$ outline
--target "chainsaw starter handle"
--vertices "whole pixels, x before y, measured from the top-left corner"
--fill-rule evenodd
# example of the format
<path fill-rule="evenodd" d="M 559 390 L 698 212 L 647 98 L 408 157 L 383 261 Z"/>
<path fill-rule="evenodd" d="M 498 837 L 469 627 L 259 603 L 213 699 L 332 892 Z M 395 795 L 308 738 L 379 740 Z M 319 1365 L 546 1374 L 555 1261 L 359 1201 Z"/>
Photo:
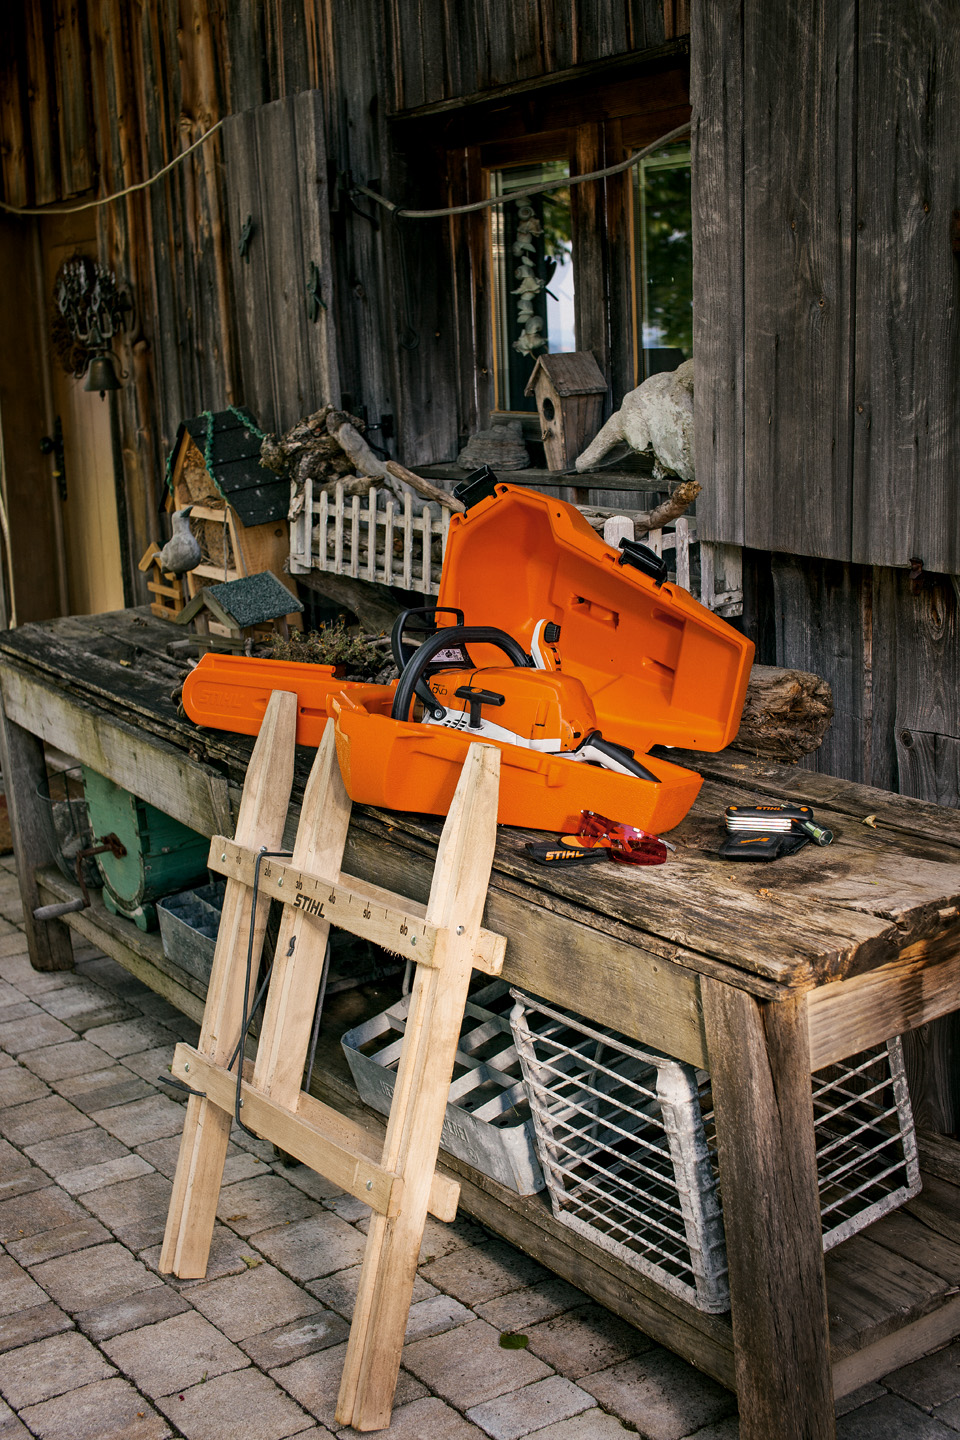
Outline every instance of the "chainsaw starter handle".
<path fill-rule="evenodd" d="M 530 659 L 519 643 L 507 633 L 494 627 L 454 625 L 442 628 L 423 642 L 404 667 L 393 701 L 391 719 L 404 721 L 408 719 L 415 692 L 423 696 L 419 684 L 431 662 L 437 654 L 458 644 L 463 645 L 470 643 L 496 645 L 517 668 L 530 668 Z M 429 703 L 437 718 L 441 717 L 443 709 L 430 692 Z"/>

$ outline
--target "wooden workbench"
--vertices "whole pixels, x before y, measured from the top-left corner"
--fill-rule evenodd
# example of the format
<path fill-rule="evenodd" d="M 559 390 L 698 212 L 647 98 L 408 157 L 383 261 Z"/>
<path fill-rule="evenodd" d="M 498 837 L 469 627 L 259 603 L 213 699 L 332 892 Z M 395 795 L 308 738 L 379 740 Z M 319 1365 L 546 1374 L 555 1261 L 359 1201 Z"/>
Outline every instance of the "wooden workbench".
<path fill-rule="evenodd" d="M 504 978 L 710 1071 L 716 1115 L 732 1306 L 731 1316 L 706 1315 L 555 1221 L 543 1196 L 520 1198 L 452 1158 L 466 1210 L 738 1393 L 743 1440 L 834 1435 L 831 1386 L 838 1397 L 960 1333 L 960 1148 L 940 1139 L 923 1145 L 924 1187 L 920 1197 L 822 1257 L 810 1087 L 810 1072 L 958 1008 L 960 993 L 960 827 L 955 812 L 812 773 L 726 755 L 687 757 L 707 778 L 693 813 L 671 836 L 679 848 L 667 866 L 633 872 L 614 865 L 548 873 L 525 857 L 526 832 L 501 830 L 484 923 L 509 938 Z M 178 717 L 172 695 L 183 668 L 165 649 L 182 631 L 139 610 L 23 627 L 0 636 L 4 777 L 16 841 L 31 958 L 38 968 L 67 968 L 72 962 L 69 932 L 61 922 L 34 926 L 33 906 L 75 892 L 51 865 L 51 841 L 35 788 L 44 771 L 41 741 L 52 743 L 203 834 L 229 833 L 252 741 L 198 728 Z M 812 847 L 770 866 L 728 864 L 715 856 L 724 806 L 774 796 L 809 801 L 837 839 L 828 851 Z M 355 807 L 345 865 L 352 873 L 425 900 L 440 823 Z M 157 938 L 107 914 L 97 899 L 69 923 L 196 1019 L 202 1007 L 202 987 L 165 958 Z M 334 1036 L 326 1048 L 321 1083 L 344 1105 L 356 1102 Z M 293 790 L 298 801 L 312 754 L 302 751 Z"/>

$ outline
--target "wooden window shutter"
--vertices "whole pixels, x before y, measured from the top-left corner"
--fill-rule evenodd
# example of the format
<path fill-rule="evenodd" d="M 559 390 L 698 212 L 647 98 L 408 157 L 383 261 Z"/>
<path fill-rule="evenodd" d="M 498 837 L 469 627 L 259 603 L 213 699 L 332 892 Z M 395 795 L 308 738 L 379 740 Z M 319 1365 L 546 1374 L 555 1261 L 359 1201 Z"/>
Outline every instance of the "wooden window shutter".
<path fill-rule="evenodd" d="M 223 126 L 227 197 L 242 393 L 239 397 L 264 429 L 283 431 L 327 402 L 339 403 L 340 391 L 333 312 L 330 228 L 322 96 L 319 91 L 307 91 L 231 117 Z"/>

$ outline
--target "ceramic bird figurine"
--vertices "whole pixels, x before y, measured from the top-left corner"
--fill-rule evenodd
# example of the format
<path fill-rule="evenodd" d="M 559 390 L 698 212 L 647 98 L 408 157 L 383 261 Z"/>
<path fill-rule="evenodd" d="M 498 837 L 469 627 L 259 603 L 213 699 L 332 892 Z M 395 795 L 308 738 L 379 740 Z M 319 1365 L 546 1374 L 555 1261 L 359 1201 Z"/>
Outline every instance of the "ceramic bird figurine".
<path fill-rule="evenodd" d="M 188 505 L 172 515 L 172 536 L 159 553 L 159 563 L 163 572 L 181 575 L 195 568 L 201 561 L 201 549 L 198 541 L 190 529 L 189 518 L 192 506 Z"/>

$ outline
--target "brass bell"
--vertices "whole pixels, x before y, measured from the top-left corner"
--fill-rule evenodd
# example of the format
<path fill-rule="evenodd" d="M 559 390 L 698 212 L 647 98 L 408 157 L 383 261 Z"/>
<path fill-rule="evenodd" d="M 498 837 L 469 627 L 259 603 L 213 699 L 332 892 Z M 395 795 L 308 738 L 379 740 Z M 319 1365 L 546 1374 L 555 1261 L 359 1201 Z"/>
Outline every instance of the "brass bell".
<path fill-rule="evenodd" d="M 87 379 L 84 387 L 85 391 L 99 392 L 101 399 L 105 398 L 105 392 L 117 390 L 122 387 L 114 369 L 113 357 L 108 351 L 94 356 L 90 363 Z"/>

